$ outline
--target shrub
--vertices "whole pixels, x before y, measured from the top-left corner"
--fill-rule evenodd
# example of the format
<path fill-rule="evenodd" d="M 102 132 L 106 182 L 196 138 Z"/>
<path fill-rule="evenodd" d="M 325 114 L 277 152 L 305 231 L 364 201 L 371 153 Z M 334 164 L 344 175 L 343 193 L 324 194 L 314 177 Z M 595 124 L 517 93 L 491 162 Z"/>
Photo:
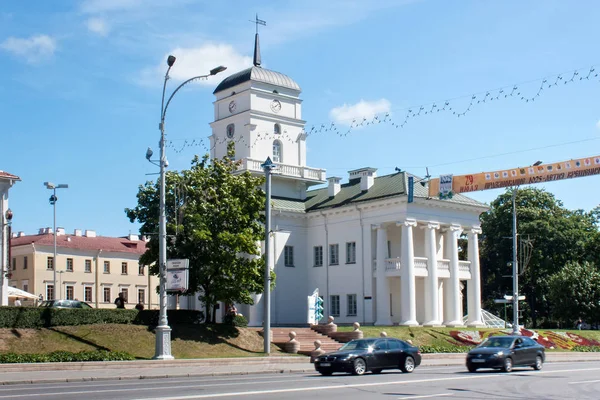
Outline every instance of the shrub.
<path fill-rule="evenodd" d="M 444 345 L 440 346 L 440 345 L 429 346 L 427 345 L 419 346 L 420 352 L 424 354 L 429 353 L 466 353 L 473 348 L 468 346 Z"/>
<path fill-rule="evenodd" d="M 577 345 L 579 346 L 574 346 L 572 349 L 572 351 L 577 352 L 600 352 L 600 346 L 581 346 Z"/>
<path fill-rule="evenodd" d="M 223 319 L 223 323 L 227 325 L 229 325 L 237 327 L 246 327 L 248 326 L 248 322 L 246 318 L 242 315 L 238 314 L 234 316 L 230 314 L 227 314 Z"/>
<path fill-rule="evenodd" d="M 57 351 L 47 354 L 18 354 L 14 353 L 0 354 L 0 363 L 28 363 L 51 362 L 71 362 L 94 361 L 117 361 L 134 360 L 135 358 L 130 354 L 123 352 L 95 351 L 86 351 L 75 353 L 64 351 Z"/>

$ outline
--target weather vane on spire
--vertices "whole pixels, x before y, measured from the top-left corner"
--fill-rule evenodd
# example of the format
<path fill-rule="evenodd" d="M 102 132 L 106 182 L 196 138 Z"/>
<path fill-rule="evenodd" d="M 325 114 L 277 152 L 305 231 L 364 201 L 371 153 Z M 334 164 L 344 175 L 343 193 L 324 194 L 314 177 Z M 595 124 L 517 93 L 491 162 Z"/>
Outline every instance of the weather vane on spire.
<path fill-rule="evenodd" d="M 251 20 L 249 21 L 256 24 L 255 44 L 254 48 L 254 52 L 253 65 L 257 67 L 261 67 L 261 58 L 260 53 L 259 40 L 258 27 L 259 25 L 266 26 L 266 21 L 262 20 L 259 19 L 257 13 L 255 19 L 255 21 Z"/>

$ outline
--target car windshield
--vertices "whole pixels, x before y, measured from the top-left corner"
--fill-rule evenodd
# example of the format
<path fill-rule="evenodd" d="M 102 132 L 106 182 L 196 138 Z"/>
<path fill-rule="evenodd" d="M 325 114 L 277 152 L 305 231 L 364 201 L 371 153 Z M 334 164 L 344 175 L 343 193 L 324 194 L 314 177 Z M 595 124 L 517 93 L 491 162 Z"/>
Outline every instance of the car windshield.
<path fill-rule="evenodd" d="M 507 348 L 511 346 L 514 339 L 510 337 L 492 337 L 487 339 L 478 346 L 477 347 L 481 348 L 490 347 L 494 347 Z"/>
<path fill-rule="evenodd" d="M 356 350 L 363 350 L 373 346 L 374 342 L 374 340 L 367 340 L 363 339 L 361 340 L 354 340 L 347 343 L 340 348 L 339 351 Z"/>

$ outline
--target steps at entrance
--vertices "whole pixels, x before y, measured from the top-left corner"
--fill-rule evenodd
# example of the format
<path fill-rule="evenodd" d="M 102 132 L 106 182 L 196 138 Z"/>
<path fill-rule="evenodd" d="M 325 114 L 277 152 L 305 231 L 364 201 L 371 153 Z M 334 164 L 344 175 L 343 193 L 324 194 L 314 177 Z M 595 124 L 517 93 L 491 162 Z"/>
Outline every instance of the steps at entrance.
<path fill-rule="evenodd" d="M 337 351 L 343 344 L 337 341 L 315 331 L 310 328 L 271 328 L 272 334 L 271 341 L 275 344 L 282 348 L 284 344 L 290 340 L 289 333 L 293 331 L 296 333 L 296 339 L 300 344 L 299 354 L 309 355 L 315 348 L 314 344 L 315 340 L 321 340 L 321 349 L 327 352 Z"/>

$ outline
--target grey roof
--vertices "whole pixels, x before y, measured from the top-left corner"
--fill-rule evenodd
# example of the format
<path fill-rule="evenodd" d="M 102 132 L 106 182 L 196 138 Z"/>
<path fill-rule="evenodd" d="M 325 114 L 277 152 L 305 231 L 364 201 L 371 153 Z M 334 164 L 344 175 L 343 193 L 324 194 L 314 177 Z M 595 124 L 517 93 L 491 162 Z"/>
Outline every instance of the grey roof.
<path fill-rule="evenodd" d="M 248 81 L 254 81 L 266 83 L 285 88 L 301 91 L 300 86 L 291 78 L 281 73 L 255 66 L 236 73 L 224 79 L 216 88 L 213 93 L 213 94 L 233 87 Z"/>
<path fill-rule="evenodd" d="M 334 197 L 329 196 L 327 187 L 312 190 L 307 192 L 307 196 L 305 200 L 298 200 L 273 196 L 273 204 L 274 208 L 286 211 L 308 212 L 323 209 L 342 207 L 346 205 L 373 200 L 402 196 L 407 196 L 407 182 L 409 176 L 414 176 L 416 183 L 420 178 L 405 172 L 400 172 L 375 178 L 373 186 L 367 191 L 361 191 L 360 186 L 360 178 L 352 179 L 347 183 L 341 185 L 340 192 Z M 482 207 L 487 206 L 482 203 L 461 194 L 456 194 L 451 199 L 437 200 L 449 203 Z M 414 186 L 414 198 L 428 198 L 428 189 L 417 182 Z"/>

